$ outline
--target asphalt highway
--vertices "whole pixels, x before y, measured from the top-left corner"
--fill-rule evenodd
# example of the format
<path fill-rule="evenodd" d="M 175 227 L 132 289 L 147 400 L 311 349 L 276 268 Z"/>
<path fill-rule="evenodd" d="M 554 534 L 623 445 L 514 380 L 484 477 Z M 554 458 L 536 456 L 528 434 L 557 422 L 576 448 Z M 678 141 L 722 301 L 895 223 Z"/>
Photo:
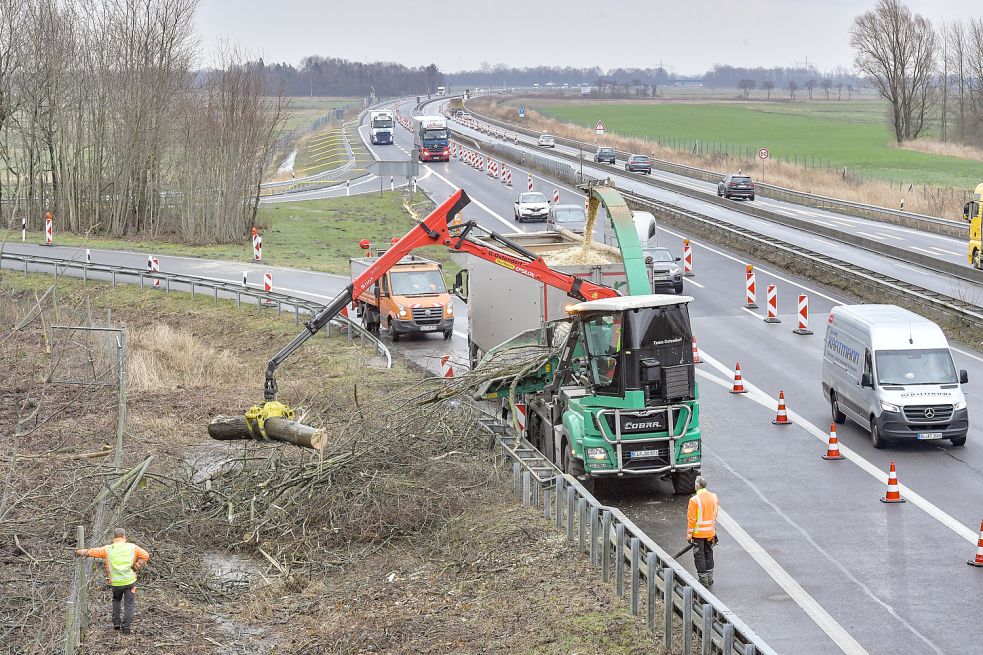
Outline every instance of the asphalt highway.
<path fill-rule="evenodd" d="M 690 313 L 704 363 L 698 365 L 704 445 L 704 471 L 722 504 L 714 592 L 780 653 L 979 653 L 983 632 L 979 610 L 983 591 L 983 572 L 964 563 L 973 556 L 983 508 L 983 408 L 974 405 L 974 385 L 983 383 L 983 352 L 952 343 L 956 366 L 969 372 L 970 432 L 967 445 L 958 449 L 942 442 L 872 448 L 867 432 L 850 423 L 837 427 L 846 460 L 833 462 L 822 460 L 831 415 L 819 385 L 825 319 L 832 305 L 851 302 L 845 293 L 818 285 L 732 251 L 694 239 L 695 277 L 686 279 L 685 293 L 694 297 Z M 538 230 L 541 225 L 514 223 L 511 206 L 518 192 L 454 160 L 447 163 L 422 164 L 418 184 L 438 203 L 462 187 L 474 201 L 464 215 L 495 231 Z M 600 485 L 598 496 L 619 507 L 671 553 L 684 544 L 686 498 L 672 496 L 669 482 L 638 480 Z M 459 367 L 467 361 L 467 310 L 459 301 L 454 336 L 449 342 L 433 336 L 402 340 L 391 349 L 436 372 L 440 355 L 451 354 Z M 324 301 L 342 289 L 346 278 L 287 269 L 273 269 L 275 288 Z M 245 269 L 256 284 L 266 266 L 161 256 L 161 268 L 239 281 Z M 780 325 L 764 323 L 762 310 L 744 310 L 744 267 L 755 263 L 760 291 L 769 283 L 778 285 Z M 896 461 L 906 504 L 886 505 L 877 500 L 884 495 L 888 462 Z M 398 126 L 396 146 L 369 146 L 379 159 L 404 159 L 412 148 L 412 135 Z M 813 336 L 795 335 L 795 296 L 809 295 Z M 536 190 L 560 190 L 561 202 L 583 203 L 583 194 L 533 172 Z M 93 251 L 94 261 L 145 266 L 146 254 Z M 77 250 L 8 243 L 7 251 L 71 257 Z M 784 390 L 794 426 L 772 426 L 779 391 Z M 734 362 L 740 362 L 749 394 L 736 396 L 729 393 Z M 683 233 L 659 227 L 659 241 L 680 255 Z M 527 170 L 514 165 L 514 181 L 524 185 Z M 875 255 L 848 255 L 865 258 L 863 265 L 873 268 Z M 781 229 L 782 239 L 806 238 Z M 364 182 L 378 193 L 378 179 Z M 289 362 L 279 375 L 289 375 Z M 753 227 L 764 232 L 762 220 Z M 693 571 L 688 555 L 683 563 Z"/>

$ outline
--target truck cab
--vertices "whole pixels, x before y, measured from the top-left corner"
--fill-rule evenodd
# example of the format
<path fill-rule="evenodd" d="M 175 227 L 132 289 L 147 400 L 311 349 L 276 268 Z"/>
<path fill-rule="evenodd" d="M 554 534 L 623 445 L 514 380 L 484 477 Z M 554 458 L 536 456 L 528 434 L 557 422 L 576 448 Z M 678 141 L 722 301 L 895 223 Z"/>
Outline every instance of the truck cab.
<path fill-rule="evenodd" d="M 983 182 L 975 188 L 972 200 L 964 205 L 963 218 L 970 223 L 969 238 L 967 253 L 969 263 L 976 269 L 983 269 L 983 240 L 981 240 L 981 225 L 983 225 Z"/>
<path fill-rule="evenodd" d="M 411 255 L 400 260 L 371 287 L 361 294 L 354 302 L 356 313 L 368 331 L 379 333 L 384 326 L 394 342 L 409 334 L 420 334 L 439 333 L 447 340 L 453 335 L 454 315 L 451 297 L 446 288 L 440 264 L 423 258 Z M 378 256 L 350 259 L 353 280 L 378 261 Z"/>
<path fill-rule="evenodd" d="M 386 110 L 370 111 L 370 140 L 373 145 L 387 144 L 390 145 L 394 144 L 394 135 L 395 133 L 393 112 Z"/>
<path fill-rule="evenodd" d="M 415 147 L 417 148 L 419 161 L 449 161 L 450 156 L 449 143 L 449 133 L 446 119 L 441 116 L 419 116 L 414 118 L 416 123 L 415 138 Z"/>

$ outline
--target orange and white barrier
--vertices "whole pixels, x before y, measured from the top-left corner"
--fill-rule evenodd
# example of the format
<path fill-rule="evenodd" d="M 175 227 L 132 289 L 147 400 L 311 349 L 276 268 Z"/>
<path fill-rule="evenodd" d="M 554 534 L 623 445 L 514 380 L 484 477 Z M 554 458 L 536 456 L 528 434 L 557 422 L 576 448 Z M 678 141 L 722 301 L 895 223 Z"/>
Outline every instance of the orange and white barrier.
<path fill-rule="evenodd" d="M 152 273 L 159 273 L 160 270 L 159 259 L 151 255 L 148 255 L 148 270 Z M 155 276 L 153 286 L 156 288 L 160 288 L 160 279 Z"/>
<path fill-rule="evenodd" d="M 264 292 L 272 292 L 273 288 L 272 277 L 272 273 L 266 272 L 268 273 L 264 273 Z"/>
<path fill-rule="evenodd" d="M 53 245 L 53 219 L 50 212 L 46 215 L 45 224 L 45 231 L 46 245 L 51 246 Z"/>
<path fill-rule="evenodd" d="M 262 261 L 262 237 L 258 234 L 253 237 L 253 247 L 254 261 Z"/>
<path fill-rule="evenodd" d="M 527 174 L 527 190 L 531 192 L 532 190 L 533 192 L 533 179 L 531 175 L 532 174 Z"/>
<path fill-rule="evenodd" d="M 552 199 L 552 203 L 555 205 L 559 204 L 559 198 L 560 198 L 558 189 L 554 189 L 553 192 Z"/>
<path fill-rule="evenodd" d="M 699 356 L 699 351 L 697 345 L 697 341 L 695 335 L 692 338 L 692 351 L 693 363 L 696 364 L 702 363 L 702 362 Z"/>
<path fill-rule="evenodd" d="M 776 418 L 771 422 L 776 425 L 790 425 L 792 423 L 787 414 L 787 410 L 784 392 L 780 391 L 778 402 L 777 413 Z"/>
<path fill-rule="evenodd" d="M 507 171 L 506 181 L 506 185 L 511 188 L 513 186 L 512 183 L 512 169 L 509 167 Z"/>
<path fill-rule="evenodd" d="M 525 403 L 515 403 L 516 411 L 515 417 L 517 426 L 520 433 L 524 434 L 526 430 L 527 420 L 527 407 Z"/>
<path fill-rule="evenodd" d="M 740 394 L 747 393 L 747 390 L 744 386 L 739 363 L 736 363 L 733 386 L 729 393 L 736 394 Z"/>
<path fill-rule="evenodd" d="M 767 323 L 780 323 L 781 321 L 777 314 L 777 286 L 773 284 L 769 284 L 766 288 L 767 290 L 767 317 L 763 320 Z"/>
<path fill-rule="evenodd" d="M 759 306 L 756 305 L 756 292 L 755 275 L 753 265 L 748 264 L 746 268 L 746 299 L 745 308 L 751 309 L 755 309 Z"/>
<path fill-rule="evenodd" d="M 440 358 L 441 370 L 441 377 L 446 378 L 453 378 L 454 374 L 452 362 L 450 356 L 445 354 Z"/>
<path fill-rule="evenodd" d="M 981 522 L 981 526 L 978 541 L 977 549 L 975 559 L 967 561 L 967 564 L 976 567 L 983 567 L 983 522 Z"/>
<path fill-rule="evenodd" d="M 830 428 L 827 452 L 822 457 L 826 460 L 841 460 L 846 458 L 839 452 L 838 441 L 836 431 L 835 423 L 832 423 Z"/>
<path fill-rule="evenodd" d="M 798 327 L 792 331 L 795 333 L 802 335 L 810 335 L 814 333 L 808 328 L 808 296 L 801 293 L 798 297 Z"/>
<path fill-rule="evenodd" d="M 500 180 L 502 184 L 506 184 L 506 177 L 507 167 L 504 161 L 500 165 L 501 174 L 500 176 Z"/>
<path fill-rule="evenodd" d="M 695 275 L 693 268 L 693 259 L 692 248 L 689 239 L 683 239 L 683 255 L 684 271 L 683 275 L 688 277 Z"/>
<path fill-rule="evenodd" d="M 902 498 L 900 494 L 895 462 L 892 460 L 890 463 L 886 495 L 879 500 L 885 503 L 901 503 L 906 502 L 906 499 Z"/>

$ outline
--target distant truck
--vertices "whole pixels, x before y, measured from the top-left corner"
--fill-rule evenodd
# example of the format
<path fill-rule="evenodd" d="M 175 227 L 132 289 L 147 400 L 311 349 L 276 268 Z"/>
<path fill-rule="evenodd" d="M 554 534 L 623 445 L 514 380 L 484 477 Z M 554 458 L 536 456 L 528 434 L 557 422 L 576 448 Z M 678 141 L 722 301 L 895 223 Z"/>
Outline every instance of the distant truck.
<path fill-rule="evenodd" d="M 438 86 L 436 91 L 436 95 L 438 96 L 442 96 L 446 95 L 446 88 L 443 86 Z"/>
<path fill-rule="evenodd" d="M 983 269 L 983 239 L 981 239 L 981 227 L 983 227 L 983 182 L 976 187 L 973 195 L 973 199 L 964 206 L 963 218 L 970 223 L 970 229 L 967 253 L 969 263 L 976 269 Z"/>
<path fill-rule="evenodd" d="M 398 342 L 404 335 L 438 333 L 448 340 L 453 334 L 454 318 L 452 299 L 445 286 L 440 263 L 410 254 L 396 264 L 373 285 L 355 300 L 354 307 L 357 315 L 366 329 L 377 334 L 384 326 L 393 342 Z M 374 256 L 350 259 L 351 276 L 353 280 L 378 261 L 381 252 Z"/>
<path fill-rule="evenodd" d="M 415 123 L 415 136 L 414 143 L 418 151 L 418 161 L 449 161 L 450 156 L 449 143 L 449 133 L 446 119 L 440 116 L 417 116 L 413 119 Z"/>
<path fill-rule="evenodd" d="M 463 99 L 459 97 L 449 100 L 448 105 L 448 112 L 452 115 L 459 111 L 463 111 L 464 109 Z"/>
<path fill-rule="evenodd" d="M 394 144 L 394 116 L 392 111 L 388 110 L 370 111 L 370 139 L 372 144 L 376 145 L 387 144 L 391 145 Z"/>

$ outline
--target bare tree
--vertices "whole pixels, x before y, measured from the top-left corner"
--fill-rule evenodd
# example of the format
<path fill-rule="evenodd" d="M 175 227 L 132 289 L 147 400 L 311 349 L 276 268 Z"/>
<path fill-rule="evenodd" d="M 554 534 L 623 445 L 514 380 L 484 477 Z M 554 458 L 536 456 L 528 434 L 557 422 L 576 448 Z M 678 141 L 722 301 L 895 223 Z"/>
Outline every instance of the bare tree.
<path fill-rule="evenodd" d="M 969 64 L 967 45 L 968 38 L 966 28 L 961 21 L 956 21 L 945 26 L 943 35 L 946 45 L 944 58 L 946 69 L 945 83 L 947 87 L 951 86 L 955 97 L 957 120 L 960 141 L 966 138 L 966 116 L 969 91 L 971 83 L 967 76 Z"/>
<path fill-rule="evenodd" d="M 844 85 L 842 81 L 841 81 L 836 84 L 836 86 L 838 94 L 837 100 L 842 100 L 842 91 L 844 87 Z"/>
<path fill-rule="evenodd" d="M 813 92 L 816 87 L 817 83 L 814 78 L 810 78 L 805 85 L 808 92 L 809 98 L 811 101 L 813 98 Z"/>
<path fill-rule="evenodd" d="M 820 83 L 821 88 L 825 93 L 825 95 L 827 102 L 830 98 L 830 91 L 833 86 L 833 81 L 829 78 L 823 78 Z"/>
<path fill-rule="evenodd" d="M 851 31 L 851 44 L 857 51 L 855 59 L 856 67 L 869 77 L 880 95 L 890 103 L 892 112 L 892 123 L 898 143 L 916 138 L 928 127 L 929 119 L 937 101 L 937 90 L 934 79 L 937 38 L 930 21 L 912 12 L 897 0 L 879 0 L 875 8 L 855 18 Z"/>
<path fill-rule="evenodd" d="M 795 100 L 795 94 L 799 88 L 795 80 L 789 80 L 787 86 L 790 95 L 790 99 Z"/>
<path fill-rule="evenodd" d="M 775 87 L 774 81 L 770 80 L 766 80 L 762 82 L 762 88 L 767 91 L 766 99 L 770 99 L 771 92 Z"/>
<path fill-rule="evenodd" d="M 848 94 L 848 100 L 852 100 L 852 94 L 854 90 L 854 86 L 852 84 L 848 84 L 846 88 L 847 88 Z"/>
<path fill-rule="evenodd" d="M 756 82 L 752 79 L 741 79 L 738 84 L 738 88 L 742 90 L 744 94 L 745 99 L 748 99 L 751 91 L 756 87 Z"/>

